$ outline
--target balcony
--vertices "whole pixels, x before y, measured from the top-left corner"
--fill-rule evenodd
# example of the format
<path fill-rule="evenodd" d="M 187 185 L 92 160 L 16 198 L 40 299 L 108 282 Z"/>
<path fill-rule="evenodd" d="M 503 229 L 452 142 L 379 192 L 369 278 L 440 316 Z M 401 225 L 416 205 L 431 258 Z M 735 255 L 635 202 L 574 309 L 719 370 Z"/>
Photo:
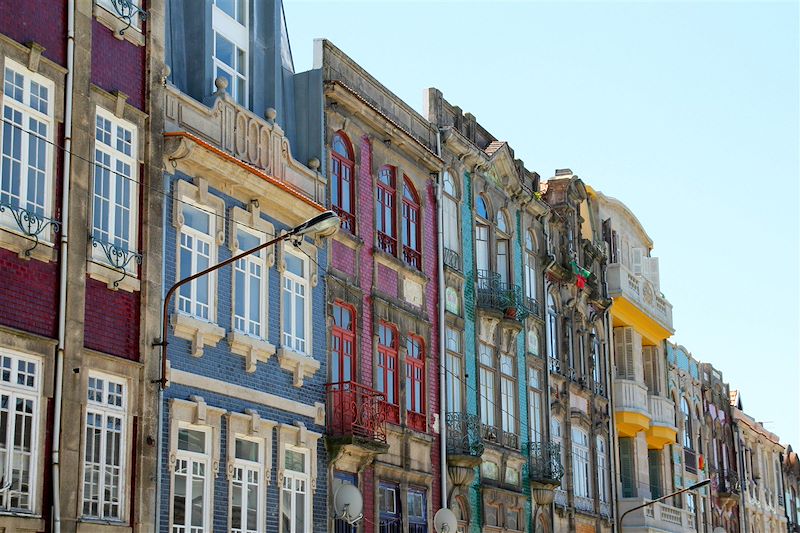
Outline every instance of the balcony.
<path fill-rule="evenodd" d="M 541 443 L 535 442 L 529 444 L 529 478 L 530 482 L 554 487 L 559 485 L 564 473 L 564 469 L 561 463 L 561 449 L 558 443 L 547 442 Z"/>
<path fill-rule="evenodd" d="M 642 276 L 635 274 L 620 263 L 614 263 L 607 266 L 607 279 L 609 296 L 613 298 L 621 296 L 630 301 L 656 321 L 660 325 L 668 331 L 673 332 L 672 305 L 656 291 L 652 283 Z"/>
<path fill-rule="evenodd" d="M 688 511 L 662 503 L 656 503 L 635 511 L 625 516 L 622 529 L 639 531 L 644 530 L 654 530 L 672 533 L 683 533 L 689 531 L 696 531 L 695 516 Z M 622 499 L 619 508 L 620 516 L 628 509 L 644 503 L 642 499 Z"/>
<path fill-rule="evenodd" d="M 483 440 L 481 434 L 481 425 L 478 416 L 465 413 L 450 412 L 446 414 L 447 432 L 446 443 L 448 456 L 468 456 L 480 458 L 484 450 Z"/>
<path fill-rule="evenodd" d="M 685 470 L 690 473 L 697 474 L 698 470 L 697 459 L 697 455 L 695 451 L 688 448 L 684 448 L 684 462 Z"/>
<path fill-rule="evenodd" d="M 522 321 L 531 313 L 526 306 L 522 290 L 518 285 L 502 282 L 500 274 L 478 269 L 477 296 L 476 307 L 498 311 L 506 318 Z"/>
<path fill-rule="evenodd" d="M 723 506 L 730 508 L 739 500 L 741 492 L 741 484 L 738 472 L 734 471 L 720 471 L 717 478 L 717 493 Z"/>
<path fill-rule="evenodd" d="M 353 444 L 366 449 L 381 451 L 388 449 L 383 402 L 384 394 L 352 381 L 326 384 L 327 400 L 327 423 L 328 435 L 334 440 L 341 445 Z"/>
<path fill-rule="evenodd" d="M 677 429 L 674 425 L 675 417 L 675 409 L 673 401 L 671 399 L 655 395 L 649 395 L 648 399 L 649 403 L 649 410 L 651 417 L 651 426 L 647 431 L 647 440 L 650 447 L 656 449 L 662 449 L 664 445 L 675 442 L 675 438 L 677 434 Z"/>
<path fill-rule="evenodd" d="M 613 385 L 614 398 L 616 398 L 615 411 L 615 416 L 620 435 L 624 437 L 631 437 L 640 431 L 647 431 L 650 427 L 650 417 L 647 386 L 635 381 L 616 378 Z"/>
<path fill-rule="evenodd" d="M 456 252 L 447 248 L 443 248 L 443 261 L 445 266 L 457 272 L 462 272 L 461 259 L 460 255 Z"/>

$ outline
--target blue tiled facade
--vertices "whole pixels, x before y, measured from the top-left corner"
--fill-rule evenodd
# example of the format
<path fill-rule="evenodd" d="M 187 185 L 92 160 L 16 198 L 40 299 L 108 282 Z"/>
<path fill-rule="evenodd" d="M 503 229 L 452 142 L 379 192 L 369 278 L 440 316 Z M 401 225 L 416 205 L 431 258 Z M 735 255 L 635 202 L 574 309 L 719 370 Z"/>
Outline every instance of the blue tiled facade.
<path fill-rule="evenodd" d="M 310 261 L 311 269 L 317 268 L 319 282 L 311 290 L 311 356 L 321 364 L 313 376 L 306 376 L 301 387 L 293 385 L 293 373 L 280 367 L 277 355 L 272 356 L 265 362 L 259 360 L 253 373 L 246 372 L 244 357 L 231 352 L 228 339 L 223 338 L 214 346 L 205 346 L 200 357 L 192 356 L 190 341 L 176 337 L 170 327 L 169 346 L 170 371 L 179 370 L 261 392 L 266 392 L 300 404 L 312 405 L 325 402 L 326 361 L 325 300 L 325 279 L 321 270 Z M 170 452 L 175 447 L 170 441 L 170 399 L 189 400 L 195 396 L 201 396 L 209 408 L 218 408 L 230 413 L 245 413 L 246 409 L 256 411 L 262 420 L 290 425 L 300 422 L 311 432 L 323 434 L 325 427 L 315 424 L 315 419 L 265 405 L 244 397 L 227 396 L 198 388 L 172 383 L 164 392 L 162 411 L 163 430 L 161 436 L 162 483 L 161 500 L 161 532 L 169 531 L 171 473 L 169 468 Z M 220 469 L 213 477 L 213 531 L 228 530 L 229 481 L 226 475 L 228 426 L 223 416 L 219 442 Z M 323 439 L 318 439 L 316 447 L 317 472 L 316 489 L 313 493 L 313 531 L 324 531 L 327 526 L 327 457 Z M 271 472 L 266 489 L 266 531 L 278 531 L 280 485 L 278 481 L 278 429 L 270 431 L 272 442 Z M 267 340 L 280 350 L 281 274 L 274 264 L 269 270 L 267 295 L 269 299 Z M 218 271 L 216 277 L 216 324 L 225 329 L 226 335 L 232 328 L 232 265 Z M 167 285 L 177 281 L 176 258 L 178 233 L 172 224 L 167 222 L 164 255 L 164 275 Z M 233 255 L 228 245 L 230 220 L 217 220 L 217 224 L 224 223 L 225 242 L 217 247 L 217 261 L 223 261 Z M 232 207 L 247 208 L 245 203 L 209 187 L 208 194 L 224 199 L 226 218 Z M 167 176 L 172 192 L 178 180 L 192 181 L 190 176 L 177 172 Z M 274 225 L 276 233 L 290 228 L 281 221 L 262 214 L 263 218 Z M 316 261 L 321 265 L 327 261 L 325 246 L 318 249 Z M 167 220 L 172 220 L 174 202 L 166 202 Z"/>

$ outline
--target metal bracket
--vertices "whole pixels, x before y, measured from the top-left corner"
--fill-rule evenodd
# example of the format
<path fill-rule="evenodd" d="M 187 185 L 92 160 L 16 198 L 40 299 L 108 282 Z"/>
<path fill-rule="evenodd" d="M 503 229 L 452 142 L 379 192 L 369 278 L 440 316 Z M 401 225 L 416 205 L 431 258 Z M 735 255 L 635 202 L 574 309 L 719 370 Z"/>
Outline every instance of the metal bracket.
<path fill-rule="evenodd" d="M 133 0 L 111 0 L 112 5 L 120 18 L 127 22 L 127 26 L 119 31 L 119 35 L 124 35 L 125 31 L 132 26 L 134 17 L 138 15 L 144 22 L 148 17 L 148 13 L 133 3 Z"/>
<path fill-rule="evenodd" d="M 4 212 L 8 208 L 21 232 L 28 238 L 34 240 L 34 245 L 23 252 L 26 257 L 30 257 L 31 253 L 39 244 L 39 236 L 47 227 L 52 225 L 54 232 L 60 233 L 61 223 L 27 209 L 12 204 L 7 202 L 0 202 L 0 212 Z"/>
<path fill-rule="evenodd" d="M 138 253 L 132 252 L 120 246 L 108 242 L 102 241 L 90 235 L 90 239 L 93 247 L 102 249 L 109 264 L 112 268 L 120 272 L 122 277 L 112 283 L 115 288 L 128 276 L 127 266 L 133 261 L 140 266 L 142 262 L 142 255 Z"/>

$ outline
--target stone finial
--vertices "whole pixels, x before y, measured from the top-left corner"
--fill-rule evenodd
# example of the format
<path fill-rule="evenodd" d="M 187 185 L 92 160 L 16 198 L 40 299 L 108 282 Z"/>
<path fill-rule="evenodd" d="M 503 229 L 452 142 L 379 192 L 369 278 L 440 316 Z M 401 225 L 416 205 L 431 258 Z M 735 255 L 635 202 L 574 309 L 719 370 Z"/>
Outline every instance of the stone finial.
<path fill-rule="evenodd" d="M 311 158 L 308 162 L 308 166 L 312 171 L 317 172 L 320 167 L 320 161 L 318 158 L 314 157 L 315 158 Z"/>
<path fill-rule="evenodd" d="M 219 76 L 215 78 L 214 83 L 217 90 L 214 94 L 216 96 L 220 96 L 225 94 L 228 87 L 228 81 L 225 77 Z"/>
<path fill-rule="evenodd" d="M 275 120 L 277 116 L 277 112 L 274 108 L 270 107 L 266 109 L 265 114 L 266 119 L 272 124 Z"/>

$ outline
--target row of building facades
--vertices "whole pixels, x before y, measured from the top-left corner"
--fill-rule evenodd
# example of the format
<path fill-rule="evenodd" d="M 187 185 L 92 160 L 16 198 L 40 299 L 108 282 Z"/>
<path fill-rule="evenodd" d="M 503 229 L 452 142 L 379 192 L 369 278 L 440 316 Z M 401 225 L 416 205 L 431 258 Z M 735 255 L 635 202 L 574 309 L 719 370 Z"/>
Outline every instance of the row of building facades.
<path fill-rule="evenodd" d="M 652 240 L 626 205 L 564 168 L 545 181 L 516 157 L 512 148 L 433 88 L 420 115 L 328 40 L 315 41 L 313 69 L 295 74 L 281 0 L 28 0 L 0 3 L 0 109 L 0 532 L 305 532 L 420 533 L 434 531 L 433 515 L 444 506 L 456 513 L 460 532 L 742 532 L 800 531 L 800 462 L 795 452 L 743 411 L 741 399 L 717 370 L 672 341 L 672 306 L 662 293 Z M 274 238 L 327 209 L 337 212 L 342 225 L 333 238 L 286 239 L 181 287 L 165 308 L 168 338 L 160 338 L 166 291 L 179 280 Z M 354 526 L 333 517 L 333 493 L 342 484 L 355 484 L 364 496 L 364 517 Z M 617 523 L 624 511 L 708 478 L 712 484 L 630 513 Z"/>

